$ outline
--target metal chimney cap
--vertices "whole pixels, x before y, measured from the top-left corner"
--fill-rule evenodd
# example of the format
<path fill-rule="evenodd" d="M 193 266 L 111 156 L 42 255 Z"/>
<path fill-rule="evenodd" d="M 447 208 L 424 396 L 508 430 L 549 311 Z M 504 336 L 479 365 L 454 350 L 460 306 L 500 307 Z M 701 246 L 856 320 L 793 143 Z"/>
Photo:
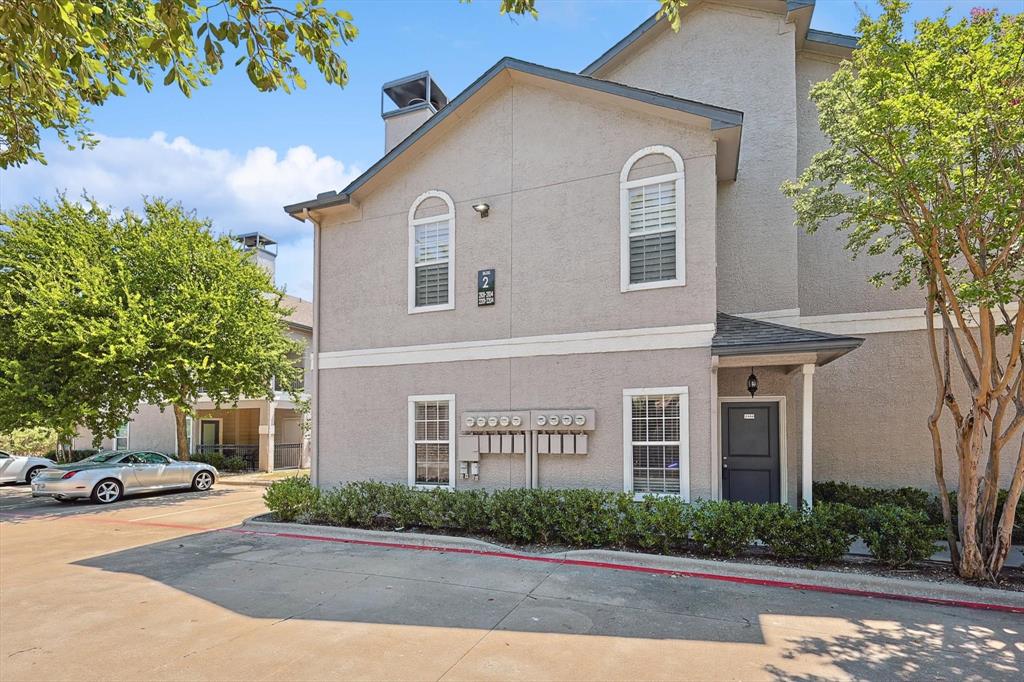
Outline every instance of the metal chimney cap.
<path fill-rule="evenodd" d="M 385 83 L 382 87 L 382 94 L 387 96 L 400 110 L 412 106 L 420 105 L 429 103 L 436 112 L 447 104 L 448 98 L 432 78 L 428 71 L 424 71 Z M 384 111 L 384 103 L 382 97 L 382 114 L 389 113 Z"/>

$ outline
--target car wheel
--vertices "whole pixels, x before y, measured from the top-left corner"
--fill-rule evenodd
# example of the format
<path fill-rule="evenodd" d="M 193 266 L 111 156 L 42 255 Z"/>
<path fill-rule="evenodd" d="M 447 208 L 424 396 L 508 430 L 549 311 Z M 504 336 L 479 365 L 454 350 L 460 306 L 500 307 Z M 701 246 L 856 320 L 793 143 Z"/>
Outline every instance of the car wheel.
<path fill-rule="evenodd" d="M 92 501 L 99 504 L 109 504 L 115 502 L 121 498 L 122 494 L 122 486 L 118 481 L 111 479 L 105 479 L 97 484 L 93 490 L 91 496 Z"/>
<path fill-rule="evenodd" d="M 37 466 L 32 468 L 27 472 L 25 482 L 27 483 L 31 483 L 41 471 L 47 467 L 41 466 Z"/>
<path fill-rule="evenodd" d="M 209 490 L 212 486 L 214 482 L 213 474 L 208 471 L 201 471 L 193 477 L 192 490 L 201 491 Z"/>

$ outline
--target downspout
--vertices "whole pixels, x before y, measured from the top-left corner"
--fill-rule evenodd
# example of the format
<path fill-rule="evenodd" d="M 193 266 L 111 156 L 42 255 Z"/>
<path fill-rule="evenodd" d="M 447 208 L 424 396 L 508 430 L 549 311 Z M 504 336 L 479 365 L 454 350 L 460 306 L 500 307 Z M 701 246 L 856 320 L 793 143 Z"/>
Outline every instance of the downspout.
<path fill-rule="evenodd" d="M 319 324 L 321 295 L 319 286 L 320 270 L 320 236 L 321 227 L 320 222 L 313 217 L 308 208 L 304 208 L 301 214 L 303 221 L 308 220 L 313 224 L 314 252 L 313 297 L 313 327 L 311 345 L 311 375 L 310 408 L 310 430 L 311 450 L 310 473 L 311 483 L 315 486 L 319 486 L 319 402 L 318 398 L 319 382 Z"/>

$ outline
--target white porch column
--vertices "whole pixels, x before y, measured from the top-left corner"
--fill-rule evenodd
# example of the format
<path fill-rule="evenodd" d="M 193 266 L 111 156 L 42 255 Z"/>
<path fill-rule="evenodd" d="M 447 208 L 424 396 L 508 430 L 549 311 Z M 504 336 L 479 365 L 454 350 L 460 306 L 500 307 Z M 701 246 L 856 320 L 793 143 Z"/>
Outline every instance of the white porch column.
<path fill-rule="evenodd" d="M 809 506 L 813 505 L 812 492 L 812 441 L 813 403 L 813 378 L 816 366 L 809 363 L 802 365 L 803 380 L 802 401 L 802 444 L 801 453 L 802 499 Z"/>
<path fill-rule="evenodd" d="M 271 472 L 274 470 L 275 422 L 275 415 L 277 404 L 273 402 L 264 402 L 260 408 L 259 439 L 259 471 Z"/>
<path fill-rule="evenodd" d="M 720 500 L 722 487 L 722 468 L 721 453 L 719 447 L 719 433 L 721 429 L 721 419 L 719 411 L 718 391 L 719 369 L 719 356 L 713 354 L 711 361 L 710 403 L 709 408 L 711 424 L 710 429 L 711 496 L 711 500 Z"/>

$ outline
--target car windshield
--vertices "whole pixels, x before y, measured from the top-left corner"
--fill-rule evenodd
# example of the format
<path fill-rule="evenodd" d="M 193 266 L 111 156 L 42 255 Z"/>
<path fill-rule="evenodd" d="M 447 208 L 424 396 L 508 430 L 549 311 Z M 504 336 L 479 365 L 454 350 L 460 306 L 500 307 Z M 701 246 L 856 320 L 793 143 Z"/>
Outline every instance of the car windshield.
<path fill-rule="evenodd" d="M 101 452 L 81 460 L 82 462 L 97 463 L 101 463 L 110 462 L 118 458 L 122 457 L 124 453 L 116 452 Z"/>

